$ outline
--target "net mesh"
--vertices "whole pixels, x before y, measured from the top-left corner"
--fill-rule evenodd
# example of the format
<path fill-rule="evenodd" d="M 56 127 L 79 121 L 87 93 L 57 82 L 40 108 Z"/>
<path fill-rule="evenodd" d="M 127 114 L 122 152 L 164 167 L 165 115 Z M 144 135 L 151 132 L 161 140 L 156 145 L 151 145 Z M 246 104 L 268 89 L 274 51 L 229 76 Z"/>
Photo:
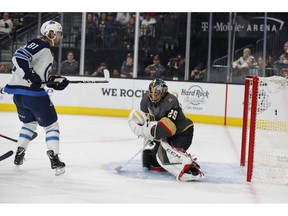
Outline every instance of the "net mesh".
<path fill-rule="evenodd" d="M 288 184 L 288 91 L 287 78 L 273 76 L 273 77 L 259 78 L 258 92 L 257 97 L 257 105 L 256 118 L 255 135 L 254 158 L 253 165 L 252 180 L 256 181 Z M 249 107 L 251 106 L 251 93 L 249 97 L 250 98 Z M 248 117 L 250 117 L 250 109 Z"/>

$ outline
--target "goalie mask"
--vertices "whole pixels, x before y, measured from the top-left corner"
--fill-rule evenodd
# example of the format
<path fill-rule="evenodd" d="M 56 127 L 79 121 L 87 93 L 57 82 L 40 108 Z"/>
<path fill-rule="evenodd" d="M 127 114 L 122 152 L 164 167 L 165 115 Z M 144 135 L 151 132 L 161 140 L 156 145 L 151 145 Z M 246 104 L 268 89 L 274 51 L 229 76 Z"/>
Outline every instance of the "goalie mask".
<path fill-rule="evenodd" d="M 51 40 L 52 44 L 53 45 L 54 45 L 54 41 L 58 35 L 58 38 L 62 38 L 62 25 L 55 21 L 51 20 L 42 24 L 40 31 L 42 36 L 44 36 L 50 40 Z"/>
<path fill-rule="evenodd" d="M 157 103 L 165 96 L 168 91 L 168 88 L 165 82 L 161 79 L 158 79 L 158 78 L 154 80 L 149 84 L 149 97 L 152 103 Z"/>

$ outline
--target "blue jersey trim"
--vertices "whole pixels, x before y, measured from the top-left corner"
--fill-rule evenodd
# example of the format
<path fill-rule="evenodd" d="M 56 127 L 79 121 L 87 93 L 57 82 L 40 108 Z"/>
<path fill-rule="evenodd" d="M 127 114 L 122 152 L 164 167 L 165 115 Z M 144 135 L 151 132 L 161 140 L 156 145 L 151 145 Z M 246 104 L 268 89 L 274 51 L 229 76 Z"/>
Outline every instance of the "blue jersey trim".
<path fill-rule="evenodd" d="M 15 56 L 13 57 L 18 58 L 25 60 L 26 61 L 30 61 L 29 58 L 25 55 L 21 54 L 17 52 L 13 55 Z"/>
<path fill-rule="evenodd" d="M 23 52 L 31 59 L 32 59 L 32 54 L 28 51 L 21 47 L 18 49 Z"/>
<path fill-rule="evenodd" d="M 37 97 L 38 96 L 44 96 L 48 95 L 46 91 L 44 90 L 46 89 L 41 89 L 40 91 L 36 91 L 25 89 L 18 87 L 20 88 L 10 88 L 7 86 L 4 87 L 4 92 L 9 93 L 7 94 L 11 94 L 33 96 Z"/>

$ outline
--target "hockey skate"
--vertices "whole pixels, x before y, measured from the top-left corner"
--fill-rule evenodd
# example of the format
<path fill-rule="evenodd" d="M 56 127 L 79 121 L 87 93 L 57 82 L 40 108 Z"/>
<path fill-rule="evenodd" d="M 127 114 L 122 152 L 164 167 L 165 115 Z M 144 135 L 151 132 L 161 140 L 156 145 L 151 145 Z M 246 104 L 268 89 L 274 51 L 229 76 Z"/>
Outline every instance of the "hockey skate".
<path fill-rule="evenodd" d="M 183 169 L 180 173 L 177 178 L 178 180 L 187 182 L 188 181 L 192 181 L 199 180 L 205 178 L 204 175 L 205 174 L 201 172 L 200 167 L 195 161 L 195 158 L 192 163 L 193 164 L 186 164 L 183 168 Z"/>
<path fill-rule="evenodd" d="M 23 163 L 24 158 L 26 149 L 22 147 L 19 146 L 17 149 L 16 156 L 15 154 L 14 164 L 19 166 L 20 165 L 24 164 Z"/>
<path fill-rule="evenodd" d="M 54 154 L 54 151 L 53 150 L 49 150 L 48 152 L 47 150 L 47 154 L 50 160 L 51 164 L 51 168 L 54 169 L 55 169 L 55 175 L 57 176 L 62 174 L 65 173 L 65 168 L 66 164 L 63 162 L 61 162 L 58 156 L 58 154 Z"/>

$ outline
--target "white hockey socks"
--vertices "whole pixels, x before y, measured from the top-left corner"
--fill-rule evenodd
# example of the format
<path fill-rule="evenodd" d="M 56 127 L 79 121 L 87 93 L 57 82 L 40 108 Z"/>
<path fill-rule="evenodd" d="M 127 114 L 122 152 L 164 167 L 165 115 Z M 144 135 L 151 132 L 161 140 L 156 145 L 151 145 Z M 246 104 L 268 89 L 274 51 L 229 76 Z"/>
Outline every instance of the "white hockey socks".
<path fill-rule="evenodd" d="M 157 161 L 160 165 L 162 167 L 169 172 L 175 176 L 177 180 L 182 181 L 193 181 L 198 180 L 204 177 L 204 176 L 194 158 L 189 154 L 188 154 L 170 146 L 168 143 L 161 140 L 160 146 L 157 153 L 156 157 Z M 195 169 L 196 173 L 189 172 L 190 168 Z"/>
<path fill-rule="evenodd" d="M 18 137 L 17 147 L 22 147 L 26 149 L 27 149 L 28 145 L 31 140 L 34 133 L 37 127 L 37 123 L 35 120 L 34 122 L 26 123 L 24 123 L 20 131 L 19 138 Z"/>
<path fill-rule="evenodd" d="M 48 150 L 54 150 L 52 151 L 56 154 L 59 154 L 59 134 L 60 136 L 59 126 L 58 122 L 54 122 L 54 123 L 49 126 L 48 126 L 44 128 L 46 132 L 46 143 Z"/>

